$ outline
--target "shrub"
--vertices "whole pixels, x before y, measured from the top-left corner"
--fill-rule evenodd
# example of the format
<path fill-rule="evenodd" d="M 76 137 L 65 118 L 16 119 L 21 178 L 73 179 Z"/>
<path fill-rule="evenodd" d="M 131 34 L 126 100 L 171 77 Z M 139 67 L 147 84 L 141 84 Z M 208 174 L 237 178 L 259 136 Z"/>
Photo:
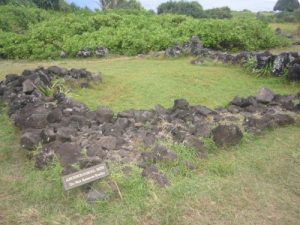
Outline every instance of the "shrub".
<path fill-rule="evenodd" d="M 197 35 L 202 40 L 205 47 L 228 50 L 254 50 L 273 47 L 280 45 L 282 40 L 274 34 L 266 24 L 255 19 L 247 18 L 231 19 L 227 20 L 209 19 L 194 19 L 190 17 L 179 15 L 155 15 L 145 11 L 133 11 L 123 10 L 100 12 L 95 13 L 86 11 L 78 11 L 71 13 L 50 12 L 37 9 L 28 9 L 29 12 L 37 10 L 41 18 L 33 19 L 31 23 L 29 18 L 23 25 L 21 22 L 16 26 L 12 26 L 8 29 L 0 31 L 0 58 L 23 59 L 29 58 L 34 59 L 46 59 L 59 57 L 61 51 L 63 50 L 70 56 L 75 56 L 78 51 L 83 48 L 89 48 L 94 49 L 98 46 L 106 46 L 113 54 L 133 55 L 155 51 L 163 50 L 172 45 L 188 41 L 193 35 Z M 3 23 L 14 24 L 10 20 L 1 20 Z M 14 18 L 14 21 L 19 21 L 20 18 Z"/>
<path fill-rule="evenodd" d="M 229 7 L 223 7 L 219 8 L 215 8 L 211 9 L 205 11 L 205 17 L 209 18 L 220 19 L 227 19 L 232 18 L 232 16 L 231 11 Z"/>
<path fill-rule="evenodd" d="M 203 18 L 204 16 L 203 8 L 202 7 L 197 1 L 189 2 L 182 1 L 176 2 L 172 1 L 168 1 L 168 2 L 160 4 L 157 9 L 158 14 L 163 14 L 168 13 L 184 15 L 191 16 L 195 18 Z"/>
<path fill-rule="evenodd" d="M 38 8 L 18 7 L 10 5 L 5 5 L 7 6 L 1 6 L 0 9 L 0 28 L 2 31 L 9 32 L 22 33 L 28 29 L 29 25 L 38 23 L 44 20 L 50 16 L 50 13 L 48 13 L 42 10 L 36 9 Z"/>

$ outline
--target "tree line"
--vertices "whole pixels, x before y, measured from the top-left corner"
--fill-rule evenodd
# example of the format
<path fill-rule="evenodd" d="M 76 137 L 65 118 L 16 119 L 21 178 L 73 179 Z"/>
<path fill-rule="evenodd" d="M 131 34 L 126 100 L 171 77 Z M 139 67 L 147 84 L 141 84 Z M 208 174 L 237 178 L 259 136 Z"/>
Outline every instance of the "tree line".
<path fill-rule="evenodd" d="M 174 14 L 186 15 L 191 16 L 195 18 L 216 18 L 223 19 L 232 17 L 230 8 L 226 7 L 217 8 L 205 10 L 198 1 L 173 1 L 171 0 L 166 2 L 159 5 L 157 9 L 157 14 L 163 14 L 167 13 Z M 14 4 L 32 6 L 36 6 L 40 8 L 54 10 L 58 10 L 67 9 L 76 10 L 81 9 L 73 3 L 69 4 L 64 0 L 0 0 L 0 5 L 9 4 Z M 138 0 L 96 0 L 102 10 L 119 9 L 124 9 L 145 10 L 142 5 Z M 283 11 L 290 12 L 294 11 L 299 8 L 299 0 L 278 0 L 274 7 L 274 11 Z"/>

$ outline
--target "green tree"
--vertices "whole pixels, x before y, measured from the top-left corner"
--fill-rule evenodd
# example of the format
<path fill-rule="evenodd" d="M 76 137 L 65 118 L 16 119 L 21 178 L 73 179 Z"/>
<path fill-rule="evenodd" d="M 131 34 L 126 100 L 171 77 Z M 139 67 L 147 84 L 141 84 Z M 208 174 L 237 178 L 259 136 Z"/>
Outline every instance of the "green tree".
<path fill-rule="evenodd" d="M 191 16 L 195 18 L 200 18 L 204 17 L 204 12 L 202 6 L 196 1 L 189 2 L 183 1 L 168 1 L 170 2 L 163 3 L 159 5 L 157 9 L 158 13 L 158 14 L 162 14 L 167 13 L 184 15 Z"/>
<path fill-rule="evenodd" d="M 232 16 L 231 11 L 229 7 L 222 7 L 220 8 L 216 8 L 210 9 L 205 11 L 205 14 L 207 18 L 222 19 L 232 18 Z"/>
<path fill-rule="evenodd" d="M 0 5 L 3 5 L 8 3 L 8 0 L 0 0 Z"/>
<path fill-rule="evenodd" d="M 140 2 L 136 0 L 100 0 L 99 3 L 99 4 L 102 9 L 102 10 L 115 9 L 143 9 L 143 8 Z"/>
<path fill-rule="evenodd" d="M 128 0 L 126 1 L 122 0 L 124 1 L 119 1 L 116 8 L 125 9 L 136 9 L 140 10 L 143 9 L 143 8 L 140 2 L 136 0 Z"/>
<path fill-rule="evenodd" d="M 33 0 L 33 1 L 37 6 L 37 7 L 45 9 L 51 9 L 56 10 L 60 9 L 60 1 L 58 0 Z"/>
<path fill-rule="evenodd" d="M 274 7 L 274 11 L 287 11 L 291 12 L 295 10 L 299 7 L 299 3 L 298 0 L 278 0 L 275 6 Z"/>

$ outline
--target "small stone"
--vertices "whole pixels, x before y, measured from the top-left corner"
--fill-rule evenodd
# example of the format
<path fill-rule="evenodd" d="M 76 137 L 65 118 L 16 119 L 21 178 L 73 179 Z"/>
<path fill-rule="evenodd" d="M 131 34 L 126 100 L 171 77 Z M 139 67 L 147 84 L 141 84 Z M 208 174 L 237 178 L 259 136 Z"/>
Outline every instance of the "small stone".
<path fill-rule="evenodd" d="M 183 99 L 178 99 L 174 101 L 174 102 L 173 110 L 179 109 L 183 110 L 187 110 L 189 106 L 189 102 L 188 104 L 187 100 Z"/>
<path fill-rule="evenodd" d="M 152 165 L 145 167 L 142 173 L 142 176 L 152 180 L 158 185 L 163 188 L 165 188 L 171 185 L 166 175 L 158 170 L 156 166 Z"/>
<path fill-rule="evenodd" d="M 32 150 L 38 145 L 40 140 L 40 136 L 38 132 L 28 132 L 24 133 L 21 137 L 21 145 L 24 149 L 28 150 Z"/>
<path fill-rule="evenodd" d="M 177 154 L 174 152 L 161 145 L 158 145 L 154 147 L 152 151 L 154 154 L 155 159 L 158 161 L 173 162 L 177 160 Z"/>
<path fill-rule="evenodd" d="M 23 93 L 27 94 L 31 94 L 35 89 L 35 85 L 34 84 L 31 80 L 28 79 L 26 80 L 22 83 L 23 91 Z"/>
<path fill-rule="evenodd" d="M 195 109 L 196 114 L 198 114 L 204 116 L 208 116 L 208 115 L 213 113 L 214 111 L 204 106 L 196 106 Z"/>
<path fill-rule="evenodd" d="M 116 137 L 110 136 L 107 136 L 100 138 L 99 143 L 103 149 L 112 150 L 116 149 L 117 144 L 117 140 Z"/>
<path fill-rule="evenodd" d="M 110 109 L 104 108 L 100 108 L 96 110 L 96 118 L 97 122 L 102 123 L 108 122 L 106 123 L 108 123 L 112 121 L 114 115 L 112 111 Z"/>
<path fill-rule="evenodd" d="M 239 143 L 240 143 L 241 139 L 242 139 L 243 135 L 240 129 L 235 125 L 219 125 L 212 131 L 213 135 L 213 139 L 215 143 L 219 146 L 223 147 L 235 145 Z"/>
<path fill-rule="evenodd" d="M 258 93 L 256 97 L 256 100 L 260 102 L 265 104 L 269 103 L 275 98 L 275 94 L 270 90 L 266 88 L 262 88 Z"/>
<path fill-rule="evenodd" d="M 94 204 L 100 201 L 105 201 L 109 199 L 109 197 L 107 193 L 102 192 L 95 190 L 90 190 L 87 194 L 86 199 L 88 203 L 93 204 Z"/>
<path fill-rule="evenodd" d="M 53 129 L 46 129 L 42 131 L 40 135 L 43 143 L 46 144 L 52 142 L 56 140 L 56 134 L 55 134 Z"/>
<path fill-rule="evenodd" d="M 62 119 L 63 116 L 61 110 L 57 109 L 54 109 L 54 110 L 50 112 L 47 116 L 47 121 L 50 123 L 59 123 Z"/>

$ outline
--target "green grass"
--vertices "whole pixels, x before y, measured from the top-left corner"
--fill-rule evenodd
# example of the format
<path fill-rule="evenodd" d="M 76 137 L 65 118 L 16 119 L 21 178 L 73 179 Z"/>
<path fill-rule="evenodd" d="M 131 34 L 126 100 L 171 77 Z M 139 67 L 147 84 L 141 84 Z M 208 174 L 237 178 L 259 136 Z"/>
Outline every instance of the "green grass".
<path fill-rule="evenodd" d="M 130 108 L 145 109 L 153 108 L 157 103 L 167 107 L 172 106 L 174 99 L 181 98 L 186 98 L 191 104 L 201 104 L 213 108 L 225 105 L 237 95 L 244 96 L 255 95 L 258 90 L 263 87 L 267 87 L 281 94 L 288 94 L 297 92 L 300 86 L 295 84 L 289 84 L 281 79 L 271 78 L 257 78 L 250 74 L 246 74 L 240 67 L 227 66 L 209 63 L 200 66 L 190 65 L 191 58 L 171 59 L 160 60 L 156 59 L 124 58 L 118 58 L 107 60 L 70 60 L 51 62 L 16 62 L 6 61 L 0 62 L 0 77 L 8 73 L 20 73 L 23 69 L 34 68 L 40 65 L 48 66 L 51 65 L 57 65 L 69 68 L 87 68 L 93 72 L 102 72 L 104 83 L 89 89 L 73 90 L 73 96 L 78 100 L 87 104 L 90 108 L 94 109 L 100 106 L 109 106 L 115 111 L 125 110 Z"/>
<path fill-rule="evenodd" d="M 275 32 L 276 28 L 278 28 L 282 29 L 283 32 L 291 34 L 298 35 L 300 34 L 299 31 L 300 33 L 300 24 L 298 23 L 272 23 L 269 25 Z"/>
<path fill-rule="evenodd" d="M 291 44 L 292 43 L 296 41 L 299 41 L 300 33 L 300 24 L 298 23 L 270 23 L 269 25 L 274 31 L 275 33 L 276 28 L 280 28 L 282 31 L 286 33 L 295 35 L 296 37 L 290 40 Z M 296 52 L 300 53 L 300 45 L 294 46 L 290 44 L 290 45 L 284 47 L 274 48 L 276 49 L 271 49 L 271 52 L 274 54 L 279 54 L 283 52 Z"/>

